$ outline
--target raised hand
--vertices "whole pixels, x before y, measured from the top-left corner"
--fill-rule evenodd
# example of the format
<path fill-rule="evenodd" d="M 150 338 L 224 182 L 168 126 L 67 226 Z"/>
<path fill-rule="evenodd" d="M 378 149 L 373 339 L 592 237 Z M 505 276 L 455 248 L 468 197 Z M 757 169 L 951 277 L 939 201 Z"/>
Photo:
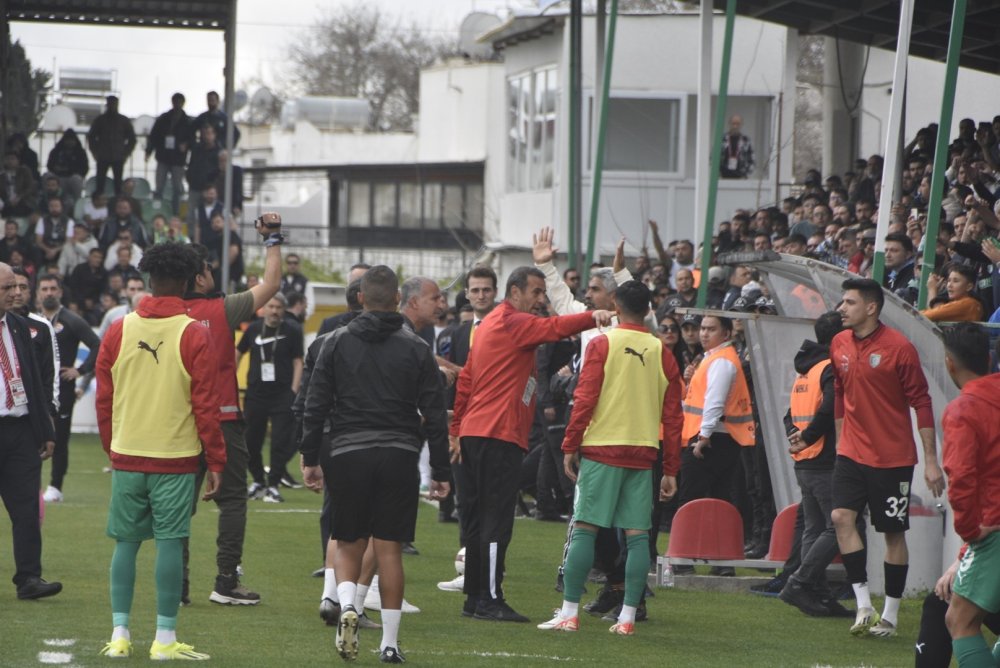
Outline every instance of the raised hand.
<path fill-rule="evenodd" d="M 533 235 L 532 244 L 532 250 L 533 260 L 535 264 L 544 264 L 552 261 L 553 256 L 558 249 L 553 245 L 554 235 L 554 230 L 549 227 L 543 227 L 538 233 Z"/>

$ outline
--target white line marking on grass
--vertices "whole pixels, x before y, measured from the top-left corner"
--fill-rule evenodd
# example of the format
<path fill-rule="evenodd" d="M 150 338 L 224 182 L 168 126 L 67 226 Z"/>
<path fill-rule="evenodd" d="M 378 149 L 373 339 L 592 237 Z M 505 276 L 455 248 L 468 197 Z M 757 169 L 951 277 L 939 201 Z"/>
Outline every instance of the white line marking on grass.
<path fill-rule="evenodd" d="M 38 662 L 45 664 L 68 664 L 73 660 L 73 656 L 71 653 L 57 652 L 48 652 L 44 651 L 38 653 Z"/>
<path fill-rule="evenodd" d="M 46 639 L 43 641 L 46 646 L 57 647 L 69 647 L 74 645 L 78 641 L 75 639 Z"/>
<path fill-rule="evenodd" d="M 542 659 L 552 661 L 572 662 L 579 660 L 576 658 L 550 655 L 501 652 L 473 651 L 461 652 L 430 651 L 413 651 L 412 654 L 417 655 L 446 656 L 471 656 L 485 658 L 522 659 Z M 407 654 L 412 653 L 408 651 Z"/>

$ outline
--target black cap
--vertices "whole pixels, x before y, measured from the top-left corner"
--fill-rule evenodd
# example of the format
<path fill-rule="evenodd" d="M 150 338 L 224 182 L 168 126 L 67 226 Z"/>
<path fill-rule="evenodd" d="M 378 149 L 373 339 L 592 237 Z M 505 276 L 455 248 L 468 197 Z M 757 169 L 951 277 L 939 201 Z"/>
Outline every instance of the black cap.
<path fill-rule="evenodd" d="M 700 316 L 694 314 L 688 313 L 683 318 L 681 322 L 681 326 L 689 324 L 700 326 L 701 320 Z"/>
<path fill-rule="evenodd" d="M 746 297 L 741 296 L 734 301 L 729 310 L 740 312 L 747 312 L 753 309 L 754 302 Z"/>
<path fill-rule="evenodd" d="M 664 314 L 672 314 L 676 309 L 685 305 L 683 298 L 676 295 L 672 295 L 664 300 L 662 308 Z"/>
<path fill-rule="evenodd" d="M 772 314 L 778 314 L 773 299 L 762 296 L 756 300 L 754 306 L 758 312 L 763 312 L 768 311 Z"/>

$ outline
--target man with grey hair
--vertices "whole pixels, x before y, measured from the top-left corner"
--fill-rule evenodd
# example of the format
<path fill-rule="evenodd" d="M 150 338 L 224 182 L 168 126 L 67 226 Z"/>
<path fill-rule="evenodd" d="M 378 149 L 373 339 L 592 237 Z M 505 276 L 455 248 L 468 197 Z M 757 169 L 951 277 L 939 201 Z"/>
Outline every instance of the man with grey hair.
<path fill-rule="evenodd" d="M 429 278 L 417 276 L 408 279 L 400 286 L 400 311 L 404 318 L 404 325 L 419 335 L 427 328 L 431 328 L 446 309 L 446 299 L 436 282 Z M 454 383 L 461 368 L 441 356 L 434 356 L 443 374 L 446 385 L 450 387 Z M 433 345 L 428 341 L 432 349 Z"/>

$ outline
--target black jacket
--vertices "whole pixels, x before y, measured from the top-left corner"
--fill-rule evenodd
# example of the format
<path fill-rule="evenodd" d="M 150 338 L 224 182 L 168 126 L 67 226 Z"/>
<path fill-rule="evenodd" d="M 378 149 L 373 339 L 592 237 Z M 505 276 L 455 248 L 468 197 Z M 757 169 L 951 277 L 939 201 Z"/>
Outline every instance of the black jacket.
<path fill-rule="evenodd" d="M 813 420 L 801 433 L 802 440 L 808 445 L 812 445 L 821 437 L 825 438 L 823 449 L 817 457 L 795 462 L 795 469 L 833 469 L 836 453 L 836 436 L 834 412 L 834 375 L 832 366 L 828 366 L 821 375 L 822 400 Z M 806 339 L 796 355 L 794 361 L 795 371 L 800 374 L 807 374 L 813 366 L 829 358 L 829 347 Z M 795 429 L 789 409 L 784 418 L 787 435 L 791 434 Z"/>
<path fill-rule="evenodd" d="M 382 447 L 399 447 L 418 453 L 424 440 L 428 440 L 433 480 L 449 481 L 448 437 L 443 382 L 431 348 L 418 336 L 403 326 L 403 318 L 399 313 L 379 312 L 363 312 L 346 327 L 337 330 L 325 340 L 310 377 L 305 402 L 301 448 L 306 465 L 316 465 L 326 419 L 330 419 L 331 457 L 361 448 Z"/>
<path fill-rule="evenodd" d="M 28 398 L 28 412 L 35 438 L 35 445 L 40 448 L 44 442 L 55 440 L 55 432 L 50 412 L 52 405 L 52 383 L 42 382 L 43 374 L 39 362 L 34 355 L 29 323 L 26 318 L 7 311 L 6 315 L 8 327 L 15 347 L 22 378 Z"/>

